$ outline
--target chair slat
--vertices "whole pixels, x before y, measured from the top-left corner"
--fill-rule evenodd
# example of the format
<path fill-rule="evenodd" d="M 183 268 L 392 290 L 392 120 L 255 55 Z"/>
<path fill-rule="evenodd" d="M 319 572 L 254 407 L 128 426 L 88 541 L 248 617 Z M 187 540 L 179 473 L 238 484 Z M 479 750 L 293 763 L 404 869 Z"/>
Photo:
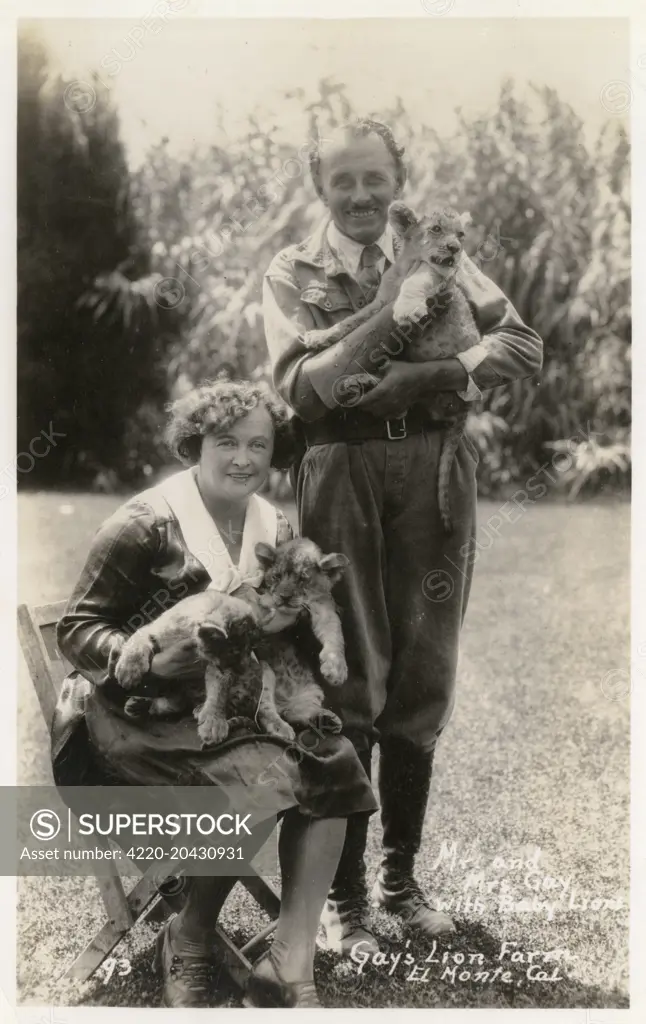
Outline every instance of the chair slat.
<path fill-rule="evenodd" d="M 272 921 L 240 948 L 240 953 L 246 955 L 257 948 L 266 938 L 274 932 L 277 927 L 278 921 Z"/>
<path fill-rule="evenodd" d="M 61 617 L 66 607 L 67 602 L 62 601 L 46 604 L 34 607 L 31 611 L 34 623 L 40 628 L 50 625 L 55 627 Z"/>
<path fill-rule="evenodd" d="M 121 876 L 116 861 L 107 858 L 103 868 L 110 873 L 96 877 L 109 918 L 119 930 L 123 930 L 124 934 L 132 927 L 135 922 L 124 890 Z M 107 851 L 113 849 L 107 837 L 97 835 L 94 840 L 93 846 L 100 846 Z"/>
<path fill-rule="evenodd" d="M 216 925 L 214 932 L 214 945 L 219 949 L 227 969 L 233 980 L 240 988 L 244 989 L 248 980 L 252 966 L 249 960 L 233 942 L 221 926 Z"/>
<path fill-rule="evenodd" d="M 51 660 L 39 628 L 31 609 L 27 605 L 23 604 L 18 607 L 18 626 L 20 643 L 41 708 L 47 728 L 51 728 L 57 696 L 56 686 L 51 669 Z"/>
<path fill-rule="evenodd" d="M 65 973 L 64 977 L 76 979 L 83 982 L 89 979 L 128 931 L 130 926 L 109 919 L 106 923 L 79 955 Z M 158 889 L 154 880 L 144 875 L 126 898 L 132 919 L 136 922 L 141 917 L 147 906 L 158 896 Z"/>

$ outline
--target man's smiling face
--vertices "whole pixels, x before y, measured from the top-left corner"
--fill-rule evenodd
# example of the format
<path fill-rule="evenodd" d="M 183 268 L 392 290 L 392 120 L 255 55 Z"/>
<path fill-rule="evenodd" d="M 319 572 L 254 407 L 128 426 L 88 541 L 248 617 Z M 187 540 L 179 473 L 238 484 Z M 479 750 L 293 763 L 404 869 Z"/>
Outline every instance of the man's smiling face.
<path fill-rule="evenodd" d="M 334 142 L 323 150 L 320 163 L 320 184 L 324 201 L 329 207 L 332 218 L 341 232 L 361 243 L 367 245 L 377 240 L 383 232 L 387 223 L 388 209 L 398 191 L 397 170 L 394 159 L 381 138 L 375 134 L 355 137 L 349 134 Z"/>

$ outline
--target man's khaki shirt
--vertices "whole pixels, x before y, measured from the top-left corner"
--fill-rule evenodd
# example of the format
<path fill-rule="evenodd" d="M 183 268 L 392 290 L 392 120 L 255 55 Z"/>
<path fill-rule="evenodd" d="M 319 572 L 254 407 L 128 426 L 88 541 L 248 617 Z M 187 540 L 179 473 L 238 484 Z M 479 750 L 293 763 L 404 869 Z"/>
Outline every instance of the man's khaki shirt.
<path fill-rule="evenodd" d="M 353 364 L 353 345 L 350 337 L 322 352 L 310 352 L 301 340 L 308 330 L 329 328 L 366 304 L 360 286 L 350 277 L 326 238 L 329 218 L 325 218 L 311 235 L 302 242 L 286 247 L 274 257 L 265 274 L 263 286 L 263 308 L 266 336 L 274 383 L 278 392 L 302 420 L 312 422 L 338 406 L 334 394 L 334 383 L 341 374 L 360 371 L 360 367 Z M 463 255 L 457 274 L 457 283 L 468 297 L 482 341 L 464 354 L 467 372 L 478 389 L 482 391 L 540 372 L 542 363 L 542 341 L 535 332 L 524 324 L 514 307 L 497 285 L 483 274 L 471 259 Z"/>

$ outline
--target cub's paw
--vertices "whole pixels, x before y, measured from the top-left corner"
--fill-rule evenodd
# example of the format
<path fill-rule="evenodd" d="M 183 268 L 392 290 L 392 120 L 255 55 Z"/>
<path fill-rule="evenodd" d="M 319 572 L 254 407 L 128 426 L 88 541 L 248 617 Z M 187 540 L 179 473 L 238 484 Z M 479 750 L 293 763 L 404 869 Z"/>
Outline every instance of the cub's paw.
<path fill-rule="evenodd" d="M 239 715 L 228 719 L 229 735 L 235 731 L 241 730 L 254 732 L 256 731 L 255 724 L 252 719 L 246 716 Z"/>
<path fill-rule="evenodd" d="M 121 687 L 125 689 L 131 689 L 138 685 L 149 670 L 153 652 L 150 644 L 131 646 L 126 643 L 116 663 L 114 674 Z"/>
<path fill-rule="evenodd" d="M 288 741 L 294 740 L 296 733 L 292 726 L 278 717 L 277 719 L 264 723 L 265 730 L 268 735 L 272 735 Z"/>
<path fill-rule="evenodd" d="M 343 724 L 340 718 L 328 709 L 321 709 L 311 724 L 314 725 L 324 732 L 328 732 L 332 734 L 337 734 L 341 732 Z"/>
<path fill-rule="evenodd" d="M 347 680 L 348 674 L 347 666 L 344 655 L 334 651 L 324 651 L 321 652 L 320 663 L 320 670 L 325 680 L 331 685 L 336 686 L 340 686 Z"/>
<path fill-rule="evenodd" d="M 132 696 L 127 699 L 124 705 L 124 711 L 127 716 L 133 718 L 139 718 L 147 715 L 151 713 L 152 698 L 141 696 Z"/>
<path fill-rule="evenodd" d="M 112 639 L 108 659 L 107 672 L 108 670 L 108 677 L 115 678 L 115 669 L 126 641 L 126 637 L 117 634 Z"/>
<path fill-rule="evenodd" d="M 229 733 L 229 725 L 226 719 L 217 713 L 212 711 L 208 704 L 204 704 L 194 710 L 194 717 L 197 719 L 198 725 L 197 731 L 203 747 L 219 744 L 225 740 Z"/>
<path fill-rule="evenodd" d="M 311 330 L 306 332 L 303 336 L 302 341 L 305 347 L 311 351 L 320 351 L 326 349 L 336 340 L 328 328 L 323 330 Z"/>
<path fill-rule="evenodd" d="M 393 307 L 393 320 L 398 326 L 402 326 L 409 322 L 419 322 L 427 313 L 426 307 L 422 308 L 418 302 L 411 302 L 410 298 L 405 299 L 402 297 L 396 301 Z"/>

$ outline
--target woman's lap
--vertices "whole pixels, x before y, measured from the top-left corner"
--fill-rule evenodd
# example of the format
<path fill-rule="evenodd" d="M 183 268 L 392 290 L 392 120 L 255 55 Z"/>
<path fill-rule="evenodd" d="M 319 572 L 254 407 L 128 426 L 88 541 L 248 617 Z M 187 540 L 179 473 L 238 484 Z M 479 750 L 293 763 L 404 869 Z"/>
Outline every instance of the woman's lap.
<path fill-rule="evenodd" d="M 342 817 L 361 811 L 373 812 L 377 807 L 371 785 L 350 741 L 346 737 L 324 734 L 313 729 L 303 730 L 291 744 L 276 738 L 249 733 L 237 735 L 215 748 L 202 749 L 194 719 L 189 716 L 174 721 L 129 719 L 97 690 L 87 701 L 85 711 L 86 726 L 95 757 L 114 784 L 146 786 L 163 785 L 214 785 L 232 789 L 253 787 L 255 797 L 274 814 L 296 806 L 305 814 L 315 817 Z"/>

